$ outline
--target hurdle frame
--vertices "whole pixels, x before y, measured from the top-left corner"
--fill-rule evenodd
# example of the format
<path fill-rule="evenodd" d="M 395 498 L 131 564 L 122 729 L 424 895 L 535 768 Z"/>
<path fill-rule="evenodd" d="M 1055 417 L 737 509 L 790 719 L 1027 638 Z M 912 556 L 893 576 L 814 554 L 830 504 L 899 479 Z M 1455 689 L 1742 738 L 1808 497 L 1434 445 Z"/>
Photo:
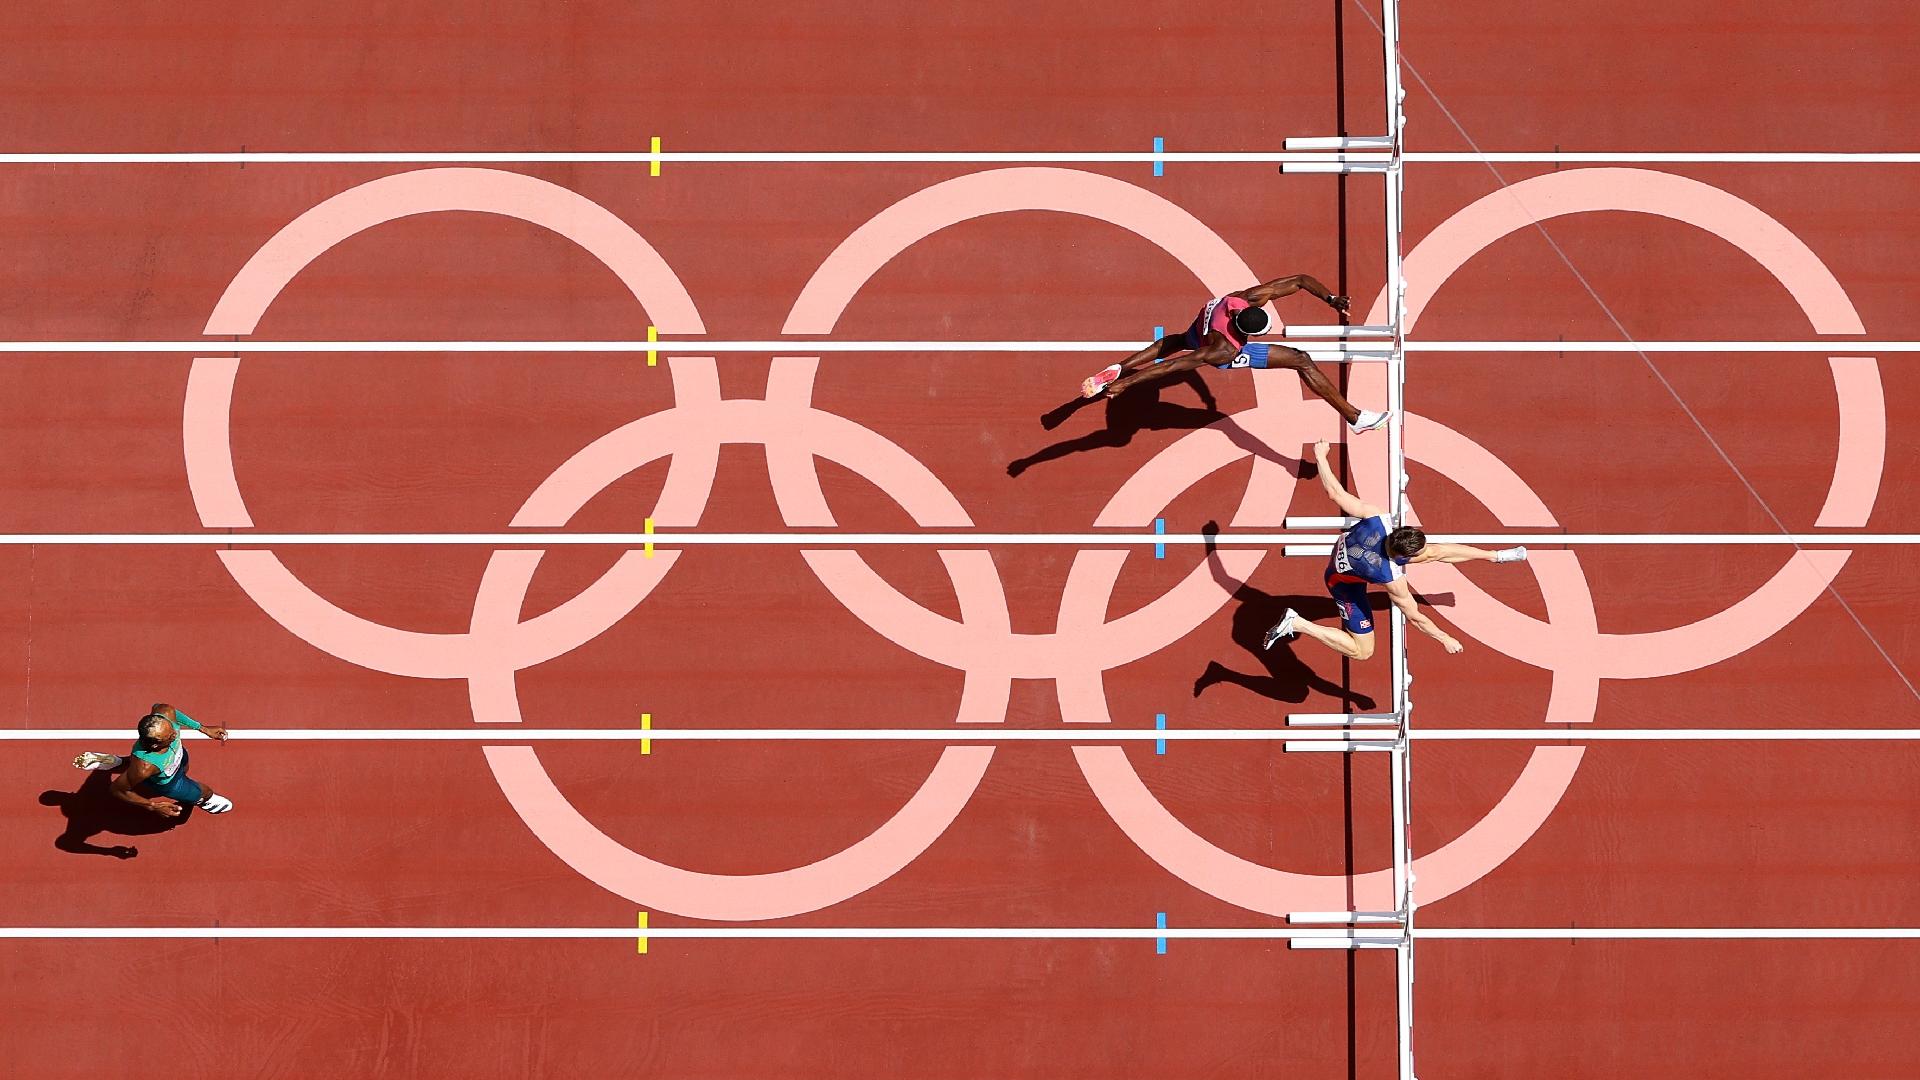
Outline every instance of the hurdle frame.
<path fill-rule="evenodd" d="M 1290 947 L 1332 949 L 1391 948 L 1395 955 L 1396 984 L 1397 1074 L 1400 1080 L 1416 1080 L 1413 1051 L 1416 914 L 1412 845 L 1411 678 L 1408 668 L 1408 621 L 1396 605 L 1388 615 L 1393 711 L 1384 715 L 1298 714 L 1288 716 L 1288 726 L 1344 728 L 1346 739 L 1285 743 L 1286 750 L 1386 753 L 1390 772 L 1393 912 L 1290 912 L 1289 922 L 1330 923 L 1352 928 L 1344 937 L 1291 940 Z M 1288 328 L 1288 338 L 1334 337 L 1343 353 L 1352 339 L 1374 339 L 1369 343 L 1386 345 L 1387 393 L 1387 507 L 1393 525 L 1406 524 L 1405 400 L 1406 288 L 1403 266 L 1405 92 L 1400 77 L 1398 0 L 1382 0 L 1381 21 L 1386 131 L 1385 135 L 1288 138 L 1286 150 L 1333 151 L 1327 163 L 1283 163 L 1281 173 L 1381 174 L 1383 180 L 1387 321 L 1384 325 Z M 1305 554 L 1290 547 L 1286 554 Z"/>

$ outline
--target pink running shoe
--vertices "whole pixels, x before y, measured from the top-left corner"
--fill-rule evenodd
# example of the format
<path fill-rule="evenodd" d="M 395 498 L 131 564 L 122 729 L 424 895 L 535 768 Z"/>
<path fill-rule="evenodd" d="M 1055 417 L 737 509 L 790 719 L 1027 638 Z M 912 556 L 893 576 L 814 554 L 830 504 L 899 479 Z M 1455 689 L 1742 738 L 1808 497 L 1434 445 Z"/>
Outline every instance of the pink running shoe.
<path fill-rule="evenodd" d="M 1083 398 L 1091 398 L 1097 396 L 1111 384 L 1119 378 L 1122 370 L 1120 364 L 1114 364 L 1083 381 L 1081 393 Z"/>

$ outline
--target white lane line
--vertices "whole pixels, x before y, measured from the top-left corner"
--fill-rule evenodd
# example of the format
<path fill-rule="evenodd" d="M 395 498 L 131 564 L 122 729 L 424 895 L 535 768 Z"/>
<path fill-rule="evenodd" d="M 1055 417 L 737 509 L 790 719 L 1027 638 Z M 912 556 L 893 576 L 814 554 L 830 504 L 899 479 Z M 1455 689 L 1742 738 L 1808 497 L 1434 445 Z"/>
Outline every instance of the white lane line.
<path fill-rule="evenodd" d="M 772 354 L 950 352 L 1132 352 L 1140 348 L 1140 341 L 865 341 L 792 338 L 781 340 L 712 340 L 679 338 L 648 341 L 601 339 L 559 340 L 492 340 L 280 341 L 276 340 L 54 341 L 0 341 L 0 353 L 189 353 L 197 355 L 308 353 L 644 353 L 768 353 Z M 1337 351 L 1343 344 L 1329 341 L 1320 347 Z"/>
<path fill-rule="evenodd" d="M 493 151 L 389 152 L 315 151 L 304 152 L 54 153 L 0 153 L 0 164 L 30 165 L 67 164 L 143 165 L 148 164 L 619 164 L 639 165 L 732 164 L 1156 164 L 1269 164 L 1343 161 L 1386 163 L 1390 156 L 1384 152 L 1162 151 L 663 151 L 555 152 Z"/>
<path fill-rule="evenodd" d="M 1552 928 L 1442 928 L 1419 926 L 1413 936 L 1418 939 L 1484 940 L 1897 940 L 1920 940 L 1920 928 L 1876 927 L 1818 927 L 1796 928 L 1745 927 L 1625 928 L 1584 927 Z"/>
<path fill-rule="evenodd" d="M 1578 353 L 1822 353 L 1845 352 L 1900 353 L 1920 352 L 1920 342 L 1889 340 L 1872 341 L 1840 338 L 1815 340 L 1777 341 L 1716 341 L 1696 340 L 1626 341 L 1491 341 L 1409 340 L 1404 347 L 1408 353 L 1542 353 L 1555 352 Z"/>
<path fill-rule="evenodd" d="M 1391 936 L 1361 928 L 1225 927 L 837 927 L 764 926 L 620 927 L 600 926 L 362 926 L 143 926 L 121 927 L 65 926 L 40 927 L 0 926 L 0 939 L 28 940 L 179 939 L 262 940 L 526 940 L 658 939 L 705 940 L 1278 940 L 1381 939 Z M 1421 926 L 1413 932 L 1414 939 L 1497 940 L 1920 940 L 1920 929 L 1893 927 L 1724 928 L 1436 928 Z"/>
<path fill-rule="evenodd" d="M 1161 534 L 1157 533 L 973 533 L 965 532 L 877 533 L 788 531 L 773 533 L 714 533 L 680 532 L 658 528 L 653 533 L 561 533 L 542 531 L 499 533 L 0 533 L 0 546 L 200 546 L 283 547 L 306 546 L 443 546 L 530 547 L 606 546 L 663 550 L 708 546 L 844 547 L 849 546 L 1106 546 L 1329 547 L 1338 538 L 1332 533 Z M 1806 546 L 1829 547 L 1900 546 L 1920 544 L 1920 533 L 1842 533 L 1615 534 L 1508 531 L 1483 533 L 1430 534 L 1433 541 L 1469 544 L 1591 546 Z"/>
<path fill-rule="evenodd" d="M 60 152 L 0 154 L 0 164 L 25 165 L 92 164 L 116 165 L 225 164 L 623 164 L 627 165 L 748 164 L 1155 164 L 1266 164 L 1330 162 L 1386 162 L 1387 154 L 1370 152 L 1105 151 L 662 151 L 455 151 L 409 152 L 378 151 L 204 152 Z M 1402 161 L 1413 164 L 1481 164 L 1504 163 L 1577 164 L 1608 163 L 1682 164 L 1920 164 L 1920 152 L 1757 151 L 1695 152 L 1589 151 L 1443 152 L 1404 152 Z"/>
<path fill-rule="evenodd" d="M 800 355 L 847 353 L 1129 353 L 1139 348 L 1139 341 L 1061 340 L 893 340 L 803 339 L 736 340 L 677 338 L 650 341 L 601 339 L 557 340 L 399 340 L 377 341 L 327 340 L 0 340 L 0 354 L 193 354 L 199 356 L 364 353 L 649 353 L 714 355 L 730 353 Z M 1920 353 L 1920 341 L 1833 338 L 1810 340 L 1667 340 L 1663 341 L 1455 340 L 1407 340 L 1406 353 L 1834 353 Z M 1378 360 L 1378 346 L 1363 339 L 1318 341 L 1291 339 L 1272 342 L 1308 352 L 1323 362 Z"/>
<path fill-rule="evenodd" d="M 1337 741 L 1350 738 L 1390 739 L 1392 732 L 1347 731 L 1343 729 L 1144 729 L 1088 727 L 1037 729 L 997 729 L 989 727 L 780 729 L 772 728 L 518 728 L 509 724 L 478 727 L 393 729 L 350 728 L 236 729 L 229 734 L 232 741 L 392 742 L 441 742 L 518 743 L 568 741 L 804 742 L 911 742 L 962 743 L 1168 741 L 1221 742 L 1276 741 Z M 1504 741 L 1536 743 L 1640 741 L 1782 742 L 1786 741 L 1867 742 L 1920 741 L 1920 728 L 1837 728 L 1441 729 L 1415 728 L 1409 734 L 1414 741 L 1459 742 Z M 0 730 L 0 742 L 20 743 L 124 740 L 132 729 L 17 728 Z"/>
<path fill-rule="evenodd" d="M 1402 161 L 1423 164 L 1588 164 L 1611 163 L 1663 164 L 1920 164 L 1920 153 L 1908 152 L 1743 151 L 1727 152 L 1646 152 L 1624 151 L 1574 152 L 1521 152 L 1405 152 Z"/>

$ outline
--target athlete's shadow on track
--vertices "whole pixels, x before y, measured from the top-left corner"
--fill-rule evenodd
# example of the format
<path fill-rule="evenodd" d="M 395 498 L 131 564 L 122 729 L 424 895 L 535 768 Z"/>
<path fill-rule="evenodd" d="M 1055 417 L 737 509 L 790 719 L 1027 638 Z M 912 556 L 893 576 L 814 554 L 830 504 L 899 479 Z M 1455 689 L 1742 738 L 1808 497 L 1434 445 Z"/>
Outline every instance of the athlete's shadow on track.
<path fill-rule="evenodd" d="M 38 797 L 41 805 L 59 808 L 66 820 L 65 830 L 53 841 L 56 849 L 73 854 L 107 856 L 128 860 L 138 856 L 138 848 L 128 845 L 102 846 L 89 842 L 101 832 L 126 837 L 150 836 L 169 831 L 187 821 L 195 812 L 190 805 L 176 818 L 164 818 L 115 798 L 109 790 L 111 779 L 109 773 L 90 772 L 77 791 L 47 790 Z"/>
<path fill-rule="evenodd" d="M 1303 702 L 1310 692 L 1320 692 L 1368 711 L 1376 705 L 1374 699 L 1322 677 L 1295 655 L 1285 642 L 1268 651 L 1262 648 L 1263 635 L 1291 607 L 1310 620 L 1329 620 L 1338 614 L 1330 596 L 1276 595 L 1260 590 L 1233 576 L 1220 561 L 1214 538 L 1220 530 L 1217 522 L 1208 521 L 1202 530 L 1208 538 L 1206 562 L 1216 581 L 1240 604 L 1233 614 L 1232 639 L 1258 661 L 1263 670 L 1253 674 L 1236 670 L 1212 660 L 1193 684 L 1193 696 L 1197 698 L 1210 688 L 1223 684 L 1235 685 L 1272 700 L 1293 703 Z"/>
<path fill-rule="evenodd" d="M 1101 401 L 1105 407 L 1105 426 L 1099 430 L 1049 445 L 1006 465 L 1008 475 L 1016 478 L 1032 466 L 1082 452 L 1125 447 L 1138 432 L 1150 430 L 1195 430 L 1215 424 L 1234 444 L 1257 456 L 1281 462 L 1298 475 L 1302 463 L 1282 455 L 1220 411 L 1211 390 L 1197 369 L 1166 380 L 1134 388 L 1118 396 L 1093 399 L 1075 398 L 1041 416 L 1042 427 L 1053 431 L 1080 410 Z M 1161 391 L 1183 385 L 1190 386 L 1203 404 L 1197 407 L 1160 400 Z"/>

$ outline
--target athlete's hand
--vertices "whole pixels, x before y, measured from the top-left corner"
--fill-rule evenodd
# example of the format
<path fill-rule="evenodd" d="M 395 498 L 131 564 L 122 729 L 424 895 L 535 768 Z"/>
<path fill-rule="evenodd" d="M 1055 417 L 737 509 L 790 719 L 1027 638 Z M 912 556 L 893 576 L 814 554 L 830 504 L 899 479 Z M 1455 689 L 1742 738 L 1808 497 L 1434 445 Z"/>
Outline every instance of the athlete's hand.
<path fill-rule="evenodd" d="M 165 797 L 156 797 L 149 800 L 147 804 L 148 809 L 164 817 L 170 818 L 179 816 L 182 812 L 180 804 L 175 800 Z"/>
<path fill-rule="evenodd" d="M 203 725 L 202 732 L 206 736 L 215 740 L 224 742 L 228 737 L 227 728 L 211 725 Z"/>
<path fill-rule="evenodd" d="M 1314 442 L 1313 451 L 1316 462 L 1324 465 L 1330 445 L 1325 439 Z"/>
<path fill-rule="evenodd" d="M 1450 636 L 1441 637 L 1441 643 L 1447 654 L 1457 654 L 1463 651 L 1463 646 L 1461 642 Z"/>
<path fill-rule="evenodd" d="M 1329 296 L 1325 301 L 1331 308 L 1344 313 L 1348 311 L 1350 304 L 1350 300 L 1348 296 Z"/>

